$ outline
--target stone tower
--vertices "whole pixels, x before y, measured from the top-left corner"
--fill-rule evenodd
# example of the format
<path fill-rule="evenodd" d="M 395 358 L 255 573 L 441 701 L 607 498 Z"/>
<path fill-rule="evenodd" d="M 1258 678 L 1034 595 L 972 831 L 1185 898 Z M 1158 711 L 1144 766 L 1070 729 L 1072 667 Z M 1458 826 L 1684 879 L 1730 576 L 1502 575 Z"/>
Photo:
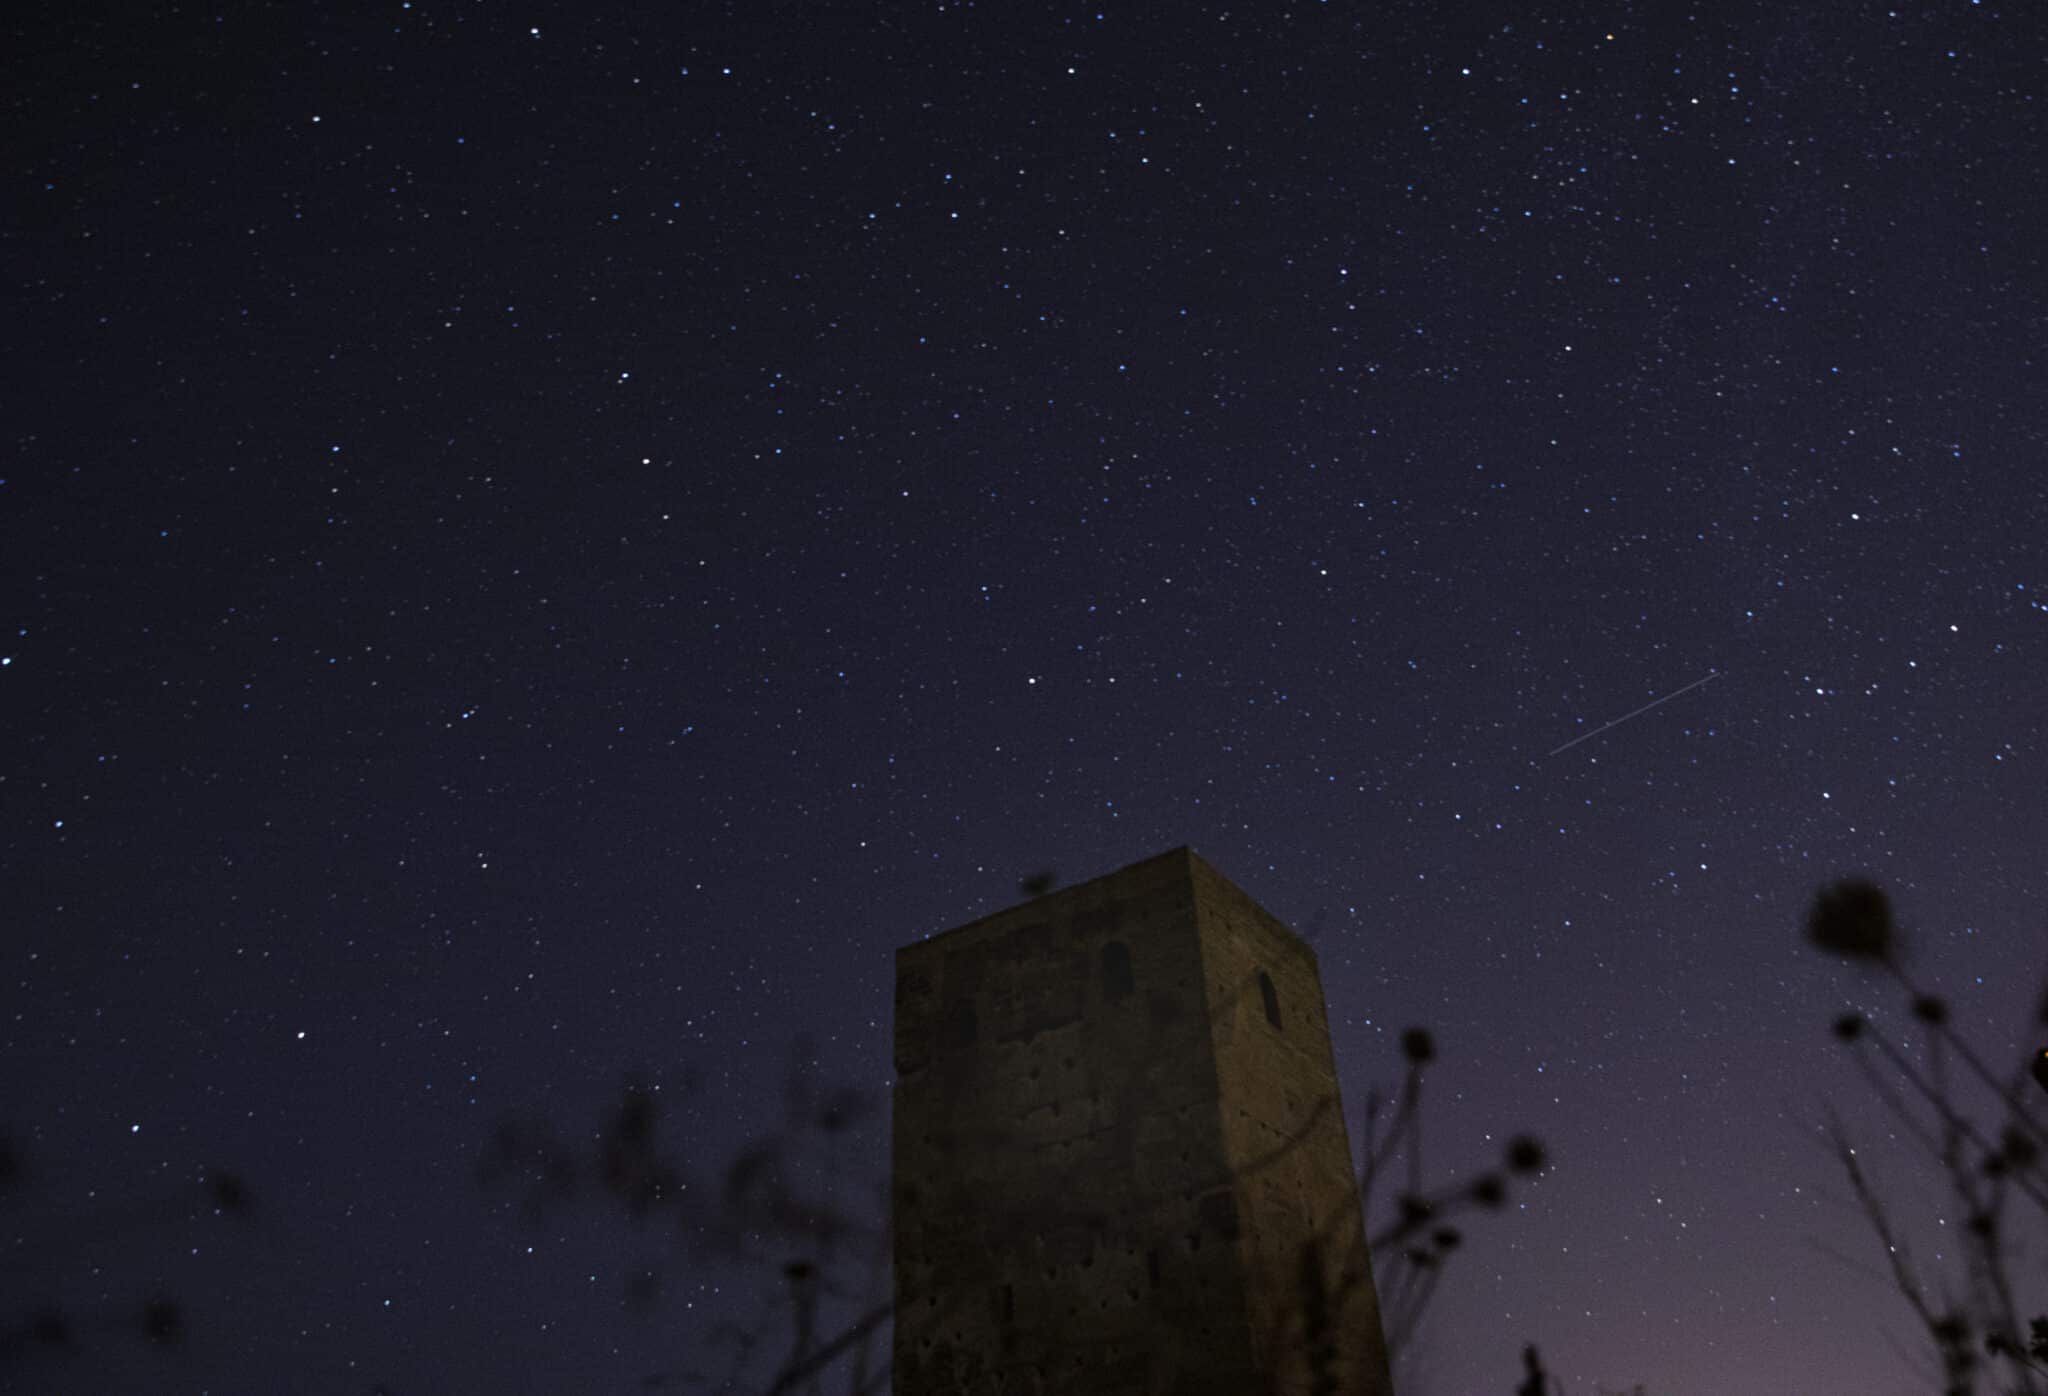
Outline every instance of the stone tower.
<path fill-rule="evenodd" d="M 895 1396 L 1308 1396 L 1319 1364 L 1330 1396 L 1392 1396 L 1315 956 L 1307 945 L 1185 846 L 897 950 L 893 1170 Z"/>

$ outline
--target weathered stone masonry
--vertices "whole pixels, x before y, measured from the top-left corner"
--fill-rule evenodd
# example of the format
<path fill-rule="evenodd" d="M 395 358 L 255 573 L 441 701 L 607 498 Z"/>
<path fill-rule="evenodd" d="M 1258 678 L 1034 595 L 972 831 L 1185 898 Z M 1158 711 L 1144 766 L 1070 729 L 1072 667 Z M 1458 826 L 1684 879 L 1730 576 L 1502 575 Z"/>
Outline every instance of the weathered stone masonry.
<path fill-rule="evenodd" d="M 1306 1396 L 1312 1385 L 1303 1314 L 1316 1287 L 1343 1297 L 1328 1309 L 1338 1396 L 1391 1396 L 1316 961 L 1306 944 L 1191 851 L 1183 847 L 898 950 L 894 1111 L 895 1396 L 1044 1393 L 1078 1396 Z M 1315 1234 L 1322 1237 L 1311 1279 L 1302 1255 Z"/>

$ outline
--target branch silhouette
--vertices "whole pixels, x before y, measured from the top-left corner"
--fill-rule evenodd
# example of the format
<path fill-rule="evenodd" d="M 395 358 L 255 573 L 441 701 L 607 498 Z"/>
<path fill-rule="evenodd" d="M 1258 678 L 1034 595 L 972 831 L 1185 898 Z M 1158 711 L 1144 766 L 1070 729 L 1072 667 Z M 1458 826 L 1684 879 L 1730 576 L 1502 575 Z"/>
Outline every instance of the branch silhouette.
<path fill-rule="evenodd" d="M 1889 1277 L 1922 1328 L 1934 1363 L 1926 1372 L 1947 1396 L 1972 1396 L 1983 1382 L 2007 1396 L 2041 1396 L 2048 1384 L 2048 1313 L 2022 1324 L 2017 1276 L 2013 1232 L 2019 1219 L 2048 1220 L 2048 1172 L 2043 1163 L 2048 1134 L 2035 1112 L 2048 1092 L 2048 1046 L 2031 1052 L 2001 1079 L 1956 1027 L 1947 1001 L 1912 981 L 1901 964 L 1902 934 L 1887 893 L 1868 879 L 1850 878 L 1822 888 L 1808 910 L 1804 929 L 1810 945 L 1889 978 L 1924 1033 L 1929 1059 L 1924 1067 L 1861 1011 L 1836 1017 L 1832 1036 L 1854 1059 L 1872 1093 L 1913 1144 L 1937 1166 L 1963 1220 L 1959 1278 L 1952 1275 L 1935 1303 L 1929 1274 L 1915 1258 L 1859 1152 L 1832 1111 L 1823 1129 L 1828 1146 L 1882 1252 Z M 1958 1098 L 1966 1082 L 1989 1096 L 1995 1115 L 1981 1121 Z M 2048 1036 L 2048 995 L 2043 996 L 2034 1026 Z"/>

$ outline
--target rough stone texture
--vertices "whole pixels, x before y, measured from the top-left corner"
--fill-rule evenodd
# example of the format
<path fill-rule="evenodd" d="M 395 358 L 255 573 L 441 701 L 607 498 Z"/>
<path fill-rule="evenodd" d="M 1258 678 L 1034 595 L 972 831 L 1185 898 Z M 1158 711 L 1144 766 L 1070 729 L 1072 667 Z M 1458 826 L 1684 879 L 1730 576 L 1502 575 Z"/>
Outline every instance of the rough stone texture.
<path fill-rule="evenodd" d="M 1301 940 L 1191 851 L 1183 847 L 898 950 L 893 1141 L 896 1396 L 1055 1392 L 1067 1396 L 1306 1396 L 1315 1389 L 1304 1316 L 1322 1290 L 1331 1352 L 1326 1396 L 1391 1396 L 1315 955 Z"/>

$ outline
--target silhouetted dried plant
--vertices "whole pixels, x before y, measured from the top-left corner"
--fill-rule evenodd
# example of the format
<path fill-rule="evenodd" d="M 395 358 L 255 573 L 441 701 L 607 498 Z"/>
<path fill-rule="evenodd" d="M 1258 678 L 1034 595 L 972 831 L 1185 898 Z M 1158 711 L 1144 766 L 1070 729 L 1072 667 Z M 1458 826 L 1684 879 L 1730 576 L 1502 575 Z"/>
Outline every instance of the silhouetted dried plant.
<path fill-rule="evenodd" d="M 1421 1123 L 1423 1070 L 1437 1058 L 1436 1042 L 1426 1029 L 1410 1028 L 1400 1038 L 1408 1070 L 1402 1088 L 1392 1096 L 1392 1118 L 1381 1138 L 1380 1119 L 1389 1099 L 1379 1088 L 1367 1093 L 1358 1198 L 1370 1220 L 1380 1179 L 1399 1158 L 1406 1186 L 1388 1197 L 1391 1215 L 1368 1227 L 1366 1250 L 1372 1261 L 1389 1361 L 1398 1364 L 1412 1349 L 1423 1317 L 1438 1288 L 1449 1257 L 1463 1246 L 1463 1232 L 1447 1220 L 1462 1210 L 1498 1211 L 1508 1199 L 1508 1182 L 1502 1173 L 1488 1171 L 1468 1181 L 1425 1189 Z M 1502 1163 L 1508 1174 L 1532 1178 L 1548 1168 L 1547 1150 L 1535 1137 L 1517 1133 L 1505 1146 Z"/>
<path fill-rule="evenodd" d="M 64 1361 L 85 1355 L 101 1337 L 167 1349 L 180 1346 L 189 1334 L 186 1304 L 175 1295 L 158 1293 L 138 1301 L 111 1301 L 84 1312 L 12 1293 L 6 1301 L 16 1309 L 0 1319 L 0 1385 L 13 1389 L 8 1369 L 17 1365 L 33 1372 L 39 1362 Z M 239 1172 L 208 1167 L 196 1180 L 163 1192 L 137 1194 L 68 1216 L 39 1215 L 38 1222 L 55 1232 L 34 1249 L 46 1272 L 39 1281 L 30 1280 L 31 1268 L 11 1263 L 7 1275 L 11 1287 L 33 1294 L 38 1284 L 52 1285 L 65 1266 L 90 1244 L 132 1234 L 162 1221 L 205 1214 L 245 1222 L 256 1210 L 251 1189 Z M 24 1149 L 10 1136 L 0 1135 L 0 1196 L 12 1200 L 30 1194 L 38 1177 Z"/>
<path fill-rule="evenodd" d="M 1027 898 L 1036 898 L 1047 894 L 1058 885 L 1058 876 L 1052 869 L 1045 869 L 1025 876 L 1019 880 L 1019 892 Z"/>
<path fill-rule="evenodd" d="M 1882 962 L 1889 961 L 1893 953 L 1894 925 L 1888 896 L 1873 883 L 1863 879 L 1844 879 L 1824 889 L 1816 898 L 1806 917 L 1807 938 L 1818 948 L 1853 959 Z"/>
<path fill-rule="evenodd" d="M 1913 984 L 1900 965 L 1900 933 L 1887 895 L 1874 883 L 1859 879 L 1836 883 L 1818 894 L 1806 919 L 1807 938 L 1814 946 L 1878 969 L 1897 984 L 1913 1020 L 1925 1028 L 1925 1067 L 1860 1011 L 1836 1018 L 1832 1034 L 1851 1054 L 1870 1088 L 1903 1133 L 1939 1165 L 1962 1218 L 1961 1279 L 1939 1306 L 1927 1297 L 1932 1290 L 1860 1157 L 1838 1121 L 1829 1119 L 1826 1137 L 1881 1248 L 1894 1285 L 1925 1329 L 1944 1396 L 1972 1396 L 1982 1380 L 2008 1396 L 2038 1396 L 2048 1388 L 2048 1315 L 2033 1318 L 2024 1338 L 2015 1283 L 2012 1207 L 2048 1220 L 2048 1171 L 2042 1167 L 2047 1136 L 2026 1086 L 2029 1075 L 2048 1093 L 2048 1047 L 2001 1078 L 1956 1029 L 1948 1001 Z M 1995 1123 L 1982 1122 L 1958 1100 L 1966 1083 L 1995 1105 Z M 2041 1021 L 2048 1024 L 2048 999 L 2043 1000 Z"/>
<path fill-rule="evenodd" d="M 479 1154 L 477 1180 L 490 1190 L 512 1189 L 526 1215 L 537 1219 L 583 1195 L 608 1200 L 633 1224 L 669 1216 L 680 1248 L 700 1258 L 755 1266 L 780 1276 L 785 1318 L 764 1317 L 749 1328 L 723 1325 L 710 1336 L 709 1350 L 730 1352 L 731 1364 L 716 1372 L 696 1367 L 645 1374 L 644 1388 L 706 1390 L 763 1396 L 811 1393 L 828 1373 L 841 1369 L 849 1396 L 885 1391 L 890 1378 L 888 1327 L 894 1316 L 889 1227 L 850 1216 L 835 1197 L 799 1186 L 799 1179 L 836 1177 L 828 1161 L 852 1128 L 880 1110 L 880 1094 L 851 1087 L 821 1088 L 809 1075 L 815 1046 L 801 1036 L 794 1047 L 781 1127 L 741 1148 L 714 1183 L 695 1179 L 662 1138 L 659 1097 L 640 1080 L 628 1082 L 591 1144 L 576 1149 L 542 1119 L 512 1118 L 500 1124 Z M 1366 1273 L 1354 1263 L 1333 1287 L 1323 1256 L 1364 1218 L 1390 1357 L 1405 1352 L 1451 1258 L 1467 1240 L 1453 1220 L 1460 1211 L 1497 1211 L 1507 1200 L 1510 1177 L 1533 1177 L 1549 1164 L 1543 1145 L 1525 1134 L 1510 1138 L 1498 1169 L 1432 1189 L 1424 1186 L 1421 1079 L 1438 1052 L 1428 1032 L 1412 1028 L 1400 1039 L 1407 1075 L 1400 1090 L 1369 1092 L 1356 1212 L 1332 1217 L 1301 1255 L 1298 1321 L 1314 1391 L 1334 1394 L 1343 1301 Z M 658 1270 L 631 1273 L 622 1302 L 633 1309 L 648 1309 L 664 1286 Z M 1247 1175 L 1271 1165 L 1301 1143 L 1334 1102 L 1322 1101 L 1290 1140 L 1240 1171 Z M 821 1299 L 853 1302 L 854 1319 L 830 1338 L 820 1332 Z M 785 1324 L 786 1347 L 765 1376 L 751 1375 L 776 1346 L 766 1335 Z M 1033 1214 L 1008 1219 L 1025 1230 L 1067 1219 Z M 1397 1166 L 1406 1186 L 1390 1192 L 1379 1184 Z M 1380 1192 L 1387 1215 L 1374 1219 L 1375 1194 Z M 889 1204 L 886 1182 L 877 1192 L 885 1218 Z"/>
<path fill-rule="evenodd" d="M 876 1366 L 875 1350 L 892 1307 L 876 1293 L 875 1275 L 888 1279 L 887 1225 L 854 1217 L 830 1189 L 811 1188 L 805 1180 L 839 1176 L 835 1154 L 855 1127 L 878 1113 L 880 1093 L 852 1087 L 821 1088 L 812 1075 L 817 1045 L 800 1034 L 793 1047 L 780 1127 L 742 1147 L 714 1178 L 698 1177 L 662 1131 L 662 1095 L 640 1077 L 629 1079 L 588 1142 L 574 1146 L 544 1118 L 514 1116 L 500 1122 L 479 1154 L 475 1177 L 489 1191 L 510 1191 L 531 1222 L 586 1197 L 616 1207 L 629 1224 L 667 1226 L 680 1255 L 774 1276 L 788 1316 L 747 1327 L 721 1322 L 707 1336 L 705 1357 L 730 1356 L 722 1371 L 692 1368 L 644 1373 L 641 1388 L 776 1394 L 814 1391 L 825 1373 L 842 1360 L 853 1374 L 849 1392 L 872 1393 L 888 1380 L 887 1363 Z M 651 1312 L 666 1283 L 661 1269 L 642 1267 L 627 1274 L 620 1302 L 631 1312 Z M 829 1298 L 867 1305 L 847 1330 L 827 1339 L 820 1331 L 823 1302 Z M 767 1332 L 788 1322 L 788 1350 L 766 1379 L 749 1375 L 772 1348 Z M 866 1286 L 850 1286 L 844 1269 L 864 1259 L 870 1272 Z M 696 1087 L 688 1080 L 678 1094 L 687 1098 Z M 887 1207 L 885 1190 L 875 1195 L 878 1207 Z"/>
<path fill-rule="evenodd" d="M 1558 1389 L 1557 1383 L 1548 1374 L 1542 1363 L 1538 1349 L 1532 1343 L 1523 1349 L 1524 1379 L 1516 1388 L 1516 1396 L 1549 1396 Z"/>

